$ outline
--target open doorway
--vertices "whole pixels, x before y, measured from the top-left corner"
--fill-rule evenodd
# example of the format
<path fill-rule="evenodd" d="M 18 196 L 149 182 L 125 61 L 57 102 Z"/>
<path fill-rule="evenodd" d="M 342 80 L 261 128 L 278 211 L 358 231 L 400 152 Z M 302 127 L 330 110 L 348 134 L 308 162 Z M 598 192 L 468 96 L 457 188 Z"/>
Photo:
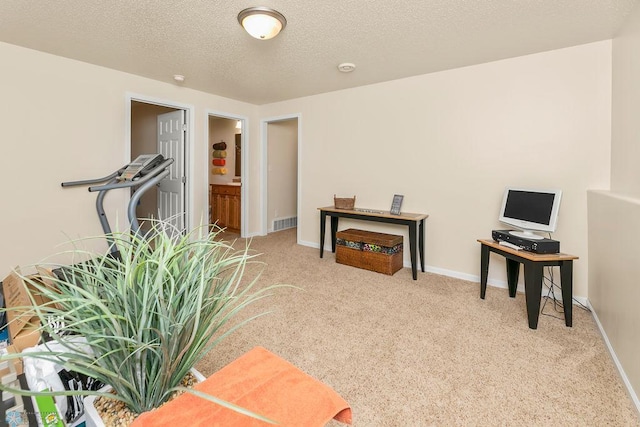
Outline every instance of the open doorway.
<path fill-rule="evenodd" d="M 150 226 L 144 219 L 149 218 L 157 218 L 168 219 L 179 229 L 184 231 L 188 228 L 187 219 L 186 187 L 187 179 L 186 145 L 188 129 L 186 109 L 131 99 L 130 104 L 130 159 L 134 159 L 142 154 L 160 153 L 166 158 L 173 158 L 174 162 L 170 167 L 170 175 L 159 183 L 155 191 L 147 191 L 141 198 L 136 210 L 136 215 L 139 219 L 142 231 L 147 231 Z"/>
<path fill-rule="evenodd" d="M 299 154 L 299 118 L 295 116 L 266 120 L 264 123 L 266 147 L 265 187 L 266 191 L 266 229 L 268 233 L 297 229 L 299 198 L 298 164 Z M 297 236 L 297 232 L 289 231 L 293 236 Z"/>
<path fill-rule="evenodd" d="M 242 150 L 245 131 L 243 127 L 244 120 L 225 116 L 210 114 L 208 118 L 208 179 L 209 189 L 210 223 L 225 229 L 226 233 L 242 235 L 243 211 L 244 204 L 243 199 L 244 188 L 243 177 L 243 162 Z"/>

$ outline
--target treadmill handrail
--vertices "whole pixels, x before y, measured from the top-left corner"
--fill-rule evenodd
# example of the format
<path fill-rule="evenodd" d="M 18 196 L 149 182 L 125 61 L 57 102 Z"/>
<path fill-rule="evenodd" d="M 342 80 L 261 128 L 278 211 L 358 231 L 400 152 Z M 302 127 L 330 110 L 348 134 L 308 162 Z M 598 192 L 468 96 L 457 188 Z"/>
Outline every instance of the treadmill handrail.
<path fill-rule="evenodd" d="M 145 183 L 133 194 L 128 206 L 128 210 L 127 210 L 132 232 L 136 234 L 139 234 L 140 225 L 136 216 L 136 207 L 138 202 L 144 193 L 150 188 L 158 183 L 165 178 L 170 175 L 170 171 L 165 169 L 158 174 L 154 174 L 154 178 L 146 181 L 149 181 Z"/>
<path fill-rule="evenodd" d="M 125 188 L 137 186 L 141 185 L 148 181 L 166 169 L 170 165 L 174 162 L 174 158 L 168 158 L 150 172 L 136 180 L 132 181 L 128 181 L 120 182 L 98 186 L 92 186 L 88 188 L 89 192 L 101 191 L 105 191 L 113 189 L 121 188 Z"/>
<path fill-rule="evenodd" d="M 62 182 L 61 185 L 63 187 L 77 186 L 95 184 L 108 181 L 114 178 L 120 174 L 124 168 L 123 168 L 109 175 L 102 178 L 82 180 L 66 182 Z"/>

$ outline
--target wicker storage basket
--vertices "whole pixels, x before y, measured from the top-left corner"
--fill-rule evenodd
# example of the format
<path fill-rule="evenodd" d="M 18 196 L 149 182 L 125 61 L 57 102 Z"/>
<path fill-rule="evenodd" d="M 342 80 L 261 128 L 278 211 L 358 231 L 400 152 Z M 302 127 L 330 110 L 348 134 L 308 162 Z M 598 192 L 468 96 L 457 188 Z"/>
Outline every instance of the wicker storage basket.
<path fill-rule="evenodd" d="M 334 207 L 337 209 L 341 209 L 352 210 L 354 209 L 356 196 L 352 198 L 337 198 L 335 194 L 334 195 Z"/>
<path fill-rule="evenodd" d="M 385 274 L 392 275 L 403 267 L 403 237 L 401 236 L 355 229 L 348 229 L 336 233 L 336 262 Z"/>

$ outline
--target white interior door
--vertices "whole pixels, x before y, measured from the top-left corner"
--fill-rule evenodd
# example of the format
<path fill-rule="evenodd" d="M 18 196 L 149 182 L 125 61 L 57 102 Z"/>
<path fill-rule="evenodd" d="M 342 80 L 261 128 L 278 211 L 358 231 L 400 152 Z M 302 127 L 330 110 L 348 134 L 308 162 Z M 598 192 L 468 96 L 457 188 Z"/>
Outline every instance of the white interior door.
<path fill-rule="evenodd" d="M 166 158 L 173 158 L 174 162 L 170 167 L 170 175 L 159 183 L 158 196 L 158 204 L 159 218 L 171 221 L 176 228 L 185 231 L 185 186 L 186 182 L 185 171 L 185 135 L 186 131 L 184 110 L 179 110 L 157 116 L 158 136 L 158 152 Z"/>

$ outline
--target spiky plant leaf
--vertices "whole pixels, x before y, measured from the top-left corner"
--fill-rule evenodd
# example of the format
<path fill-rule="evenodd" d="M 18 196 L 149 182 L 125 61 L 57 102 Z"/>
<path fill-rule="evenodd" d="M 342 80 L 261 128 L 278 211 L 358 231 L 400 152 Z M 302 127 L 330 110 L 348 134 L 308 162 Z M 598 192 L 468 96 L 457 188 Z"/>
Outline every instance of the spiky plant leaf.
<path fill-rule="evenodd" d="M 66 350 L 31 352 L 29 356 L 58 363 L 68 370 L 85 374 L 111 386 L 116 394 L 108 396 L 122 401 L 136 414 L 161 406 L 177 390 L 188 371 L 224 337 L 256 316 L 231 324 L 231 320 L 251 304 L 268 295 L 274 286 L 253 290 L 259 273 L 249 279 L 245 275 L 248 264 L 258 263 L 247 245 L 240 251 L 218 237 L 219 229 L 210 233 L 202 227 L 184 235 L 175 231 L 168 221 L 150 220 L 153 228 L 143 236 L 129 233 L 113 232 L 109 236 L 119 256 L 94 254 L 77 248 L 70 252 L 85 261 L 68 266 L 44 265 L 50 269 L 60 269 L 61 275 L 51 278 L 54 286 L 46 285 L 32 276 L 21 276 L 30 286 L 30 299 L 39 293 L 50 302 L 33 308 L 41 321 L 41 329 L 62 345 Z M 61 391 L 44 393 L 52 395 L 73 395 L 100 394 L 92 391 Z M 80 348 L 72 337 L 85 336 L 89 353 Z M 49 324 L 50 319 L 63 319 L 65 326 L 61 331 Z M 236 406 L 211 396 L 213 401 L 237 410 Z M 23 356 L 19 354 L 3 356 L 0 360 Z M 12 390 L 19 395 L 25 391 Z M 251 414 L 266 421 L 262 416 Z"/>

